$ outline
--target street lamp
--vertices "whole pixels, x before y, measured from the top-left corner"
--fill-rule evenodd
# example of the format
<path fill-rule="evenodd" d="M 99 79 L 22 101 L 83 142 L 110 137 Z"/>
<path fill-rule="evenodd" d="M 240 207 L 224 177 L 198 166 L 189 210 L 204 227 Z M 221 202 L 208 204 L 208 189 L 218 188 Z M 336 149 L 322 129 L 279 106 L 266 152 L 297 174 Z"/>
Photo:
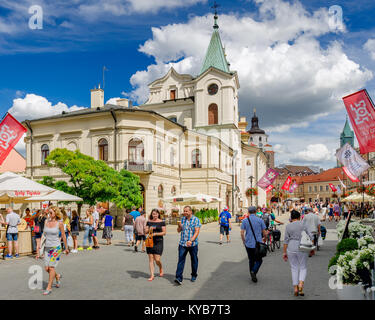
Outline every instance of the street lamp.
<path fill-rule="evenodd" d="M 252 183 L 254 178 L 251 174 L 251 176 L 249 176 L 250 183 L 250 187 L 252 190 Z M 252 196 L 253 196 L 251 192 L 251 207 L 252 205 Z"/>

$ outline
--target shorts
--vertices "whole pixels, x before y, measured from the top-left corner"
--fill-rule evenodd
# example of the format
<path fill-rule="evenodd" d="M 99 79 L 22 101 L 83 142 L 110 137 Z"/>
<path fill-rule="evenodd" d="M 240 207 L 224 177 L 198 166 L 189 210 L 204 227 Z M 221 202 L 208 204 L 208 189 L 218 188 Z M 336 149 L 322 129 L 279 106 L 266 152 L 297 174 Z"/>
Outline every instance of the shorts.
<path fill-rule="evenodd" d="M 57 267 L 58 263 L 59 263 L 62 252 L 62 249 L 61 244 L 60 246 L 54 247 L 45 248 L 44 257 L 44 261 L 45 267 Z"/>
<path fill-rule="evenodd" d="M 334 216 L 337 216 L 335 217 L 340 216 L 340 213 L 336 212 L 334 212 Z"/>
<path fill-rule="evenodd" d="M 136 235 L 136 241 L 141 241 L 141 240 L 145 241 L 146 240 L 146 236 L 144 235 Z"/>
<path fill-rule="evenodd" d="M 225 235 L 223 234 L 229 235 L 229 226 L 224 226 L 220 225 L 220 234 L 221 234 Z"/>
<path fill-rule="evenodd" d="M 7 233 L 6 236 L 7 240 L 10 241 L 18 241 L 18 233 Z"/>
<path fill-rule="evenodd" d="M 79 231 L 71 231 L 71 235 L 74 236 L 79 236 Z"/>
<path fill-rule="evenodd" d="M 40 239 L 42 237 L 42 233 L 35 233 L 34 237 L 36 238 L 34 239 Z"/>

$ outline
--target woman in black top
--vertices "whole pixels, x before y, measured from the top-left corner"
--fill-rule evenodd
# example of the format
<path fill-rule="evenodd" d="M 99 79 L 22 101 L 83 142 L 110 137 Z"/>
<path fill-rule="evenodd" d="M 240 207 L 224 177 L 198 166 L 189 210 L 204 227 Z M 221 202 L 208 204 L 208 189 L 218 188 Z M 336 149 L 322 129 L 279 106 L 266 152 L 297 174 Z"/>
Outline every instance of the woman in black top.
<path fill-rule="evenodd" d="M 160 219 L 160 213 L 157 209 L 153 209 L 149 217 L 149 221 L 146 224 L 145 232 L 148 233 L 151 227 L 153 230 L 153 238 L 154 246 L 151 248 L 146 248 L 147 253 L 149 258 L 150 276 L 151 277 L 147 280 L 151 282 L 154 278 L 154 261 L 159 268 L 160 272 L 160 277 L 163 277 L 164 273 L 163 272 L 162 264 L 160 259 L 163 251 L 163 237 L 166 233 L 166 229 L 165 222 Z"/>
<path fill-rule="evenodd" d="M 39 251 L 40 247 L 41 239 L 43 232 L 45 222 L 46 218 L 46 214 L 45 212 L 41 210 L 37 210 L 36 214 L 32 216 L 32 219 L 34 219 L 34 225 L 33 229 L 37 246 L 36 251 L 36 259 L 39 259 Z"/>
<path fill-rule="evenodd" d="M 71 229 L 71 233 L 73 240 L 73 250 L 70 252 L 75 253 L 79 252 L 78 251 L 77 249 L 78 245 L 78 241 L 77 238 L 79 235 L 79 218 L 78 214 L 76 210 L 73 210 L 72 213 L 72 218 L 70 224 Z"/>

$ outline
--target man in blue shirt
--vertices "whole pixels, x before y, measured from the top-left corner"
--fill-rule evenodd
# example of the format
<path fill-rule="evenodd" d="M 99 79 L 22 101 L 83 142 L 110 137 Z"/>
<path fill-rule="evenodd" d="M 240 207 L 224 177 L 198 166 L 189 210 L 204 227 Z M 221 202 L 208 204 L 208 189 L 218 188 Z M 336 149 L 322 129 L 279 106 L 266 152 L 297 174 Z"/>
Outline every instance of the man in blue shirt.
<path fill-rule="evenodd" d="M 200 221 L 197 217 L 193 215 L 192 210 L 190 206 L 185 206 L 183 213 L 184 216 L 178 224 L 177 232 L 182 234 L 179 242 L 178 253 L 178 263 L 176 273 L 176 277 L 175 282 L 179 285 L 181 285 L 183 280 L 183 272 L 187 253 L 189 253 L 191 258 L 191 264 L 192 270 L 191 277 L 191 281 L 195 282 L 197 277 L 198 263 L 198 236 L 200 231 L 201 225 Z"/>
<path fill-rule="evenodd" d="M 247 219 L 244 219 L 241 225 L 241 237 L 246 249 L 248 255 L 249 263 L 250 274 L 253 282 L 257 282 L 257 278 L 256 275 L 262 263 L 262 258 L 255 255 L 256 245 L 257 242 L 266 242 L 262 240 L 266 238 L 267 233 L 266 228 L 264 221 L 260 218 L 256 216 L 256 207 L 252 206 L 248 208 L 249 216 Z"/>
<path fill-rule="evenodd" d="M 132 208 L 132 212 L 131 210 L 130 215 L 132 215 L 134 219 L 135 222 L 135 220 L 139 215 L 140 217 L 140 213 L 134 205 Z"/>
<path fill-rule="evenodd" d="M 221 245 L 222 243 L 223 235 L 226 234 L 227 239 L 227 243 L 231 242 L 230 241 L 229 236 L 229 232 L 231 228 L 231 223 L 230 218 L 231 220 L 231 215 L 229 212 L 227 207 L 224 207 L 224 211 L 220 213 L 219 217 L 220 233 L 220 240 L 219 244 Z"/>

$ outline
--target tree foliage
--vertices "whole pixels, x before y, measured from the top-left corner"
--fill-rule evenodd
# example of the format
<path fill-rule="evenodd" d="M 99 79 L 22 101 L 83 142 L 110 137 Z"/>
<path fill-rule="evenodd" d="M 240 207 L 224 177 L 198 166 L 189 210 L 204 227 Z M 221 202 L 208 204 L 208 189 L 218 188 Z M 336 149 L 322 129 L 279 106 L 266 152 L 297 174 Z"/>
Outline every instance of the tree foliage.
<path fill-rule="evenodd" d="M 107 165 L 104 161 L 98 160 L 83 154 L 77 150 L 73 152 L 66 149 L 54 149 L 46 159 L 46 163 L 50 166 L 59 168 L 64 173 L 69 176 L 69 184 L 64 181 L 60 181 L 54 182 L 53 178 L 49 177 L 44 177 L 41 183 L 74 195 L 81 197 L 85 204 L 93 205 L 97 202 L 104 202 L 109 201 L 113 202 L 120 208 L 129 208 L 133 205 L 140 206 L 143 202 L 139 184 L 139 177 L 125 170 L 119 172 Z"/>

